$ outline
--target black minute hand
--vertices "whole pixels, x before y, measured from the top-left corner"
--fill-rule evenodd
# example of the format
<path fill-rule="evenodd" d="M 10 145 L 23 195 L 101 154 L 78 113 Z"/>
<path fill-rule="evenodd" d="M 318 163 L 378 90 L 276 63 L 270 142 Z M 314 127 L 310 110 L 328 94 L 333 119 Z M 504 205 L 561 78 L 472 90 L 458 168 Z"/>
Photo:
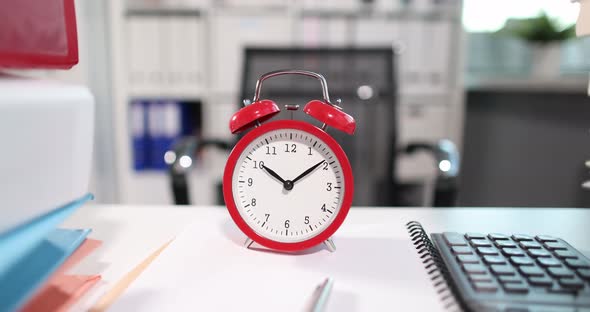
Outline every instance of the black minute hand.
<path fill-rule="evenodd" d="M 291 181 L 294 183 L 301 179 L 313 171 L 318 167 L 324 163 L 325 161 L 326 160 L 322 160 L 322 161 L 313 166 L 305 171 L 294 179 Z"/>
<path fill-rule="evenodd" d="M 272 176 L 278 180 L 282 183 L 284 184 L 286 181 L 276 173 L 276 172 L 269 168 L 264 165 L 260 165 L 262 169 L 263 169 L 269 173 Z"/>

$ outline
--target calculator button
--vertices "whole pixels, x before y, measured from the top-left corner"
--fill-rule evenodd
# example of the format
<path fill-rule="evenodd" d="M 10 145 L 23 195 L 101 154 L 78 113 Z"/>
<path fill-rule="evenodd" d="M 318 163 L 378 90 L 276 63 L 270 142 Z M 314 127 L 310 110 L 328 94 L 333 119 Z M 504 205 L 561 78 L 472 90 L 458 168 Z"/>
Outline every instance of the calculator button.
<path fill-rule="evenodd" d="M 462 246 L 452 246 L 451 249 L 452 252 L 457 255 L 462 254 L 471 254 L 473 253 L 471 248 L 470 247 Z"/>
<path fill-rule="evenodd" d="M 569 278 L 574 276 L 574 274 L 570 269 L 564 268 L 556 268 L 550 267 L 552 268 L 548 268 L 547 270 L 552 276 L 560 278 L 566 277 Z"/>
<path fill-rule="evenodd" d="M 486 268 L 482 265 L 478 264 L 463 264 L 463 268 L 467 273 L 472 274 L 486 274 L 487 272 Z"/>
<path fill-rule="evenodd" d="M 547 287 L 553 285 L 553 279 L 549 278 L 551 277 L 545 276 L 540 277 L 538 276 L 530 276 L 532 277 L 528 277 L 528 280 L 531 285 L 539 286 L 543 286 Z"/>
<path fill-rule="evenodd" d="M 498 275 L 498 280 L 503 283 L 522 283 L 523 281 L 523 280 L 520 276 L 516 275 L 500 275 L 499 277 Z"/>
<path fill-rule="evenodd" d="M 478 275 L 469 275 L 469 279 L 474 282 L 492 282 L 492 276 L 491 276 L 487 274 L 482 274 Z"/>
<path fill-rule="evenodd" d="M 541 249 L 529 249 L 528 252 L 531 257 L 550 257 L 551 255 L 548 251 Z"/>
<path fill-rule="evenodd" d="M 555 251 L 554 251 L 556 256 L 563 259 L 577 259 L 578 257 L 576 254 L 571 251 L 567 250 L 557 250 Z"/>
<path fill-rule="evenodd" d="M 515 248 L 504 248 L 503 251 L 504 255 L 509 256 L 524 256 L 525 254 L 522 250 Z"/>
<path fill-rule="evenodd" d="M 500 256 L 496 256 L 486 255 L 484 257 L 483 255 L 483 260 L 488 264 L 504 264 L 506 263 L 506 259 Z"/>
<path fill-rule="evenodd" d="M 508 240 L 510 237 L 508 235 L 497 233 L 492 233 L 487 236 L 492 240 Z"/>
<path fill-rule="evenodd" d="M 522 248 L 527 249 L 541 249 L 542 247 L 542 245 L 537 242 L 533 241 L 521 241 L 520 244 Z"/>
<path fill-rule="evenodd" d="M 516 241 L 532 241 L 534 239 L 533 237 L 529 235 L 519 234 L 515 234 L 511 237 Z"/>
<path fill-rule="evenodd" d="M 537 238 L 536 239 L 541 242 L 556 242 L 558 241 L 557 238 L 551 236 L 545 235 L 539 235 L 535 237 Z"/>
<path fill-rule="evenodd" d="M 514 275 L 515 273 L 514 269 L 511 266 L 507 265 L 491 265 L 490 268 L 491 272 L 496 275 Z"/>
<path fill-rule="evenodd" d="M 502 248 L 513 248 L 517 247 L 516 243 L 513 242 L 508 240 L 497 240 L 496 243 L 497 247 Z"/>
<path fill-rule="evenodd" d="M 565 263 L 569 266 L 573 268 L 590 268 L 590 263 L 581 259 L 565 259 Z"/>
<path fill-rule="evenodd" d="M 478 247 L 477 250 L 481 255 L 498 255 L 499 253 L 497 249 L 492 247 Z"/>
<path fill-rule="evenodd" d="M 507 283 L 503 285 L 505 291 L 509 293 L 519 293 L 523 294 L 528 293 L 529 290 L 527 285 L 523 283 Z"/>
<path fill-rule="evenodd" d="M 446 232 L 442 234 L 445 240 L 449 246 L 467 246 L 467 243 L 462 235 L 458 233 L 454 232 Z"/>
<path fill-rule="evenodd" d="M 552 293 L 559 294 L 563 294 L 572 295 L 576 293 L 578 291 L 574 289 L 565 288 L 558 285 L 553 285 L 553 286 L 547 289 L 547 291 Z"/>
<path fill-rule="evenodd" d="M 458 261 L 462 263 L 479 263 L 479 257 L 475 255 L 471 254 L 458 254 L 457 257 Z"/>
<path fill-rule="evenodd" d="M 564 279 L 560 279 L 558 282 L 563 288 L 572 289 L 576 289 L 578 290 L 584 288 L 584 283 L 580 280 L 577 278 L 562 278 Z"/>
<path fill-rule="evenodd" d="M 545 242 L 544 244 L 548 250 L 567 250 L 567 246 L 564 244 L 560 242 Z"/>
<path fill-rule="evenodd" d="M 525 276 L 536 276 L 540 277 L 545 275 L 545 271 L 540 268 L 535 266 L 523 266 L 519 268 L 520 272 Z"/>
<path fill-rule="evenodd" d="M 580 276 L 584 279 L 586 280 L 590 280 L 590 269 L 578 269 L 577 271 Z"/>
<path fill-rule="evenodd" d="M 519 266 L 523 265 L 527 266 L 530 265 L 534 265 L 534 261 L 531 259 L 527 257 L 520 257 L 516 256 L 518 257 L 511 257 L 510 259 L 513 264 Z"/>
<path fill-rule="evenodd" d="M 466 233 L 465 236 L 468 240 L 477 239 L 485 239 L 485 234 L 477 233 Z"/>
<path fill-rule="evenodd" d="M 471 242 L 474 247 L 490 247 L 492 246 L 491 242 L 488 241 L 484 239 L 479 239 L 477 240 L 472 240 Z"/>
<path fill-rule="evenodd" d="M 488 282 L 473 282 L 473 288 L 478 292 L 496 292 L 498 288 L 497 287 L 494 283 Z"/>
<path fill-rule="evenodd" d="M 537 260 L 540 265 L 544 267 L 558 267 L 562 266 L 562 263 L 558 260 L 554 258 L 538 258 Z"/>

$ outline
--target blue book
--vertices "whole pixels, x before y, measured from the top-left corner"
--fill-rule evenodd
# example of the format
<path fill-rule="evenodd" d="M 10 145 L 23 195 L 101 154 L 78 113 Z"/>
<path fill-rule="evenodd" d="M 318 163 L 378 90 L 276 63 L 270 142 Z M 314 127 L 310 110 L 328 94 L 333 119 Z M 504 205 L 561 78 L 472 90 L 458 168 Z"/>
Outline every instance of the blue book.
<path fill-rule="evenodd" d="M 51 275 L 81 244 L 90 232 L 90 230 L 77 230 L 55 229 L 48 234 L 46 238 L 28 253 L 24 256 L 7 271 L 0 275 L 0 312 L 9 311 L 14 311 L 21 307 Z"/>
<path fill-rule="evenodd" d="M 8 231 L 0 234 L 0 276 L 4 275 L 6 271 L 11 269 L 14 264 L 21 260 L 24 255 L 25 255 L 38 245 L 47 235 L 82 205 L 93 198 L 93 194 L 88 194 L 70 203 L 56 209 L 46 214 L 36 218 L 27 223 Z M 0 293 L 5 290 L 0 288 Z"/>

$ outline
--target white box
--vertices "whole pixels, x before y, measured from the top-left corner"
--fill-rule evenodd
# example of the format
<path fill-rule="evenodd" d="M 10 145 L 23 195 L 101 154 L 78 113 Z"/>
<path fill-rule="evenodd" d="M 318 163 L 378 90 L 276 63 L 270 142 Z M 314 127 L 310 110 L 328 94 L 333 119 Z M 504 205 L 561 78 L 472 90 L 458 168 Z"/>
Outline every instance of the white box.
<path fill-rule="evenodd" d="M 0 141 L 2 145 L 0 155 L 0 233 L 10 229 L 80 198 L 88 192 L 93 141 L 94 119 L 94 99 L 86 88 L 63 83 L 0 75 Z"/>

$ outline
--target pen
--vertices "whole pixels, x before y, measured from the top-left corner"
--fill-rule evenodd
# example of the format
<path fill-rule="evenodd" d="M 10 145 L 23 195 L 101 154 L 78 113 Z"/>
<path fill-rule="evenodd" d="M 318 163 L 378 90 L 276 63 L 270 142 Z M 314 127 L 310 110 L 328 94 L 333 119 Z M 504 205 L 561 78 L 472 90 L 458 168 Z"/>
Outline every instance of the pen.
<path fill-rule="evenodd" d="M 320 312 L 324 311 L 333 285 L 333 278 L 326 278 L 322 283 L 315 288 L 312 299 L 312 302 L 308 311 L 311 312 Z"/>

